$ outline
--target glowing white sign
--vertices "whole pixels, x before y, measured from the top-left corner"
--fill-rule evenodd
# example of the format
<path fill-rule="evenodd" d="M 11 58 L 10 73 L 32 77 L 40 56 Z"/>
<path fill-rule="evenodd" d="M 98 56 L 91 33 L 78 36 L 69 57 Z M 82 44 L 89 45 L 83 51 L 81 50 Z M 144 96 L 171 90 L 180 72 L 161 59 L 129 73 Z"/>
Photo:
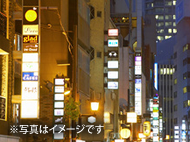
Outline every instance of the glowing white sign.
<path fill-rule="evenodd" d="M 135 79 L 135 113 L 136 111 L 137 115 L 141 115 L 142 113 L 142 94 L 141 83 L 141 79 Z"/>
<path fill-rule="evenodd" d="M 38 62 L 38 53 L 23 53 L 22 59 L 23 57 L 22 61 L 25 62 Z"/>
<path fill-rule="evenodd" d="M 24 118 L 37 118 L 38 116 L 38 101 L 22 101 L 21 104 L 22 109 L 21 110 L 21 117 Z"/>
<path fill-rule="evenodd" d="M 154 65 L 154 86 L 157 91 L 158 89 L 158 64 L 156 62 Z"/>
<path fill-rule="evenodd" d="M 36 71 L 37 73 L 38 69 L 38 63 L 23 63 L 22 66 L 22 71 L 25 72 L 35 72 Z"/>
<path fill-rule="evenodd" d="M 64 102 L 54 102 L 54 108 L 64 108 Z"/>
<path fill-rule="evenodd" d="M 135 75 L 141 75 L 142 74 L 141 69 L 141 56 L 136 56 L 135 59 Z"/>
<path fill-rule="evenodd" d="M 108 82 L 108 89 L 118 89 L 118 82 Z"/>
<path fill-rule="evenodd" d="M 64 94 L 55 94 L 55 95 L 54 98 L 55 96 L 54 100 L 64 100 Z"/>
<path fill-rule="evenodd" d="M 118 47 L 118 40 L 116 39 L 109 39 L 108 42 L 108 47 Z"/>
<path fill-rule="evenodd" d="M 64 85 L 64 79 L 60 78 L 62 79 L 56 78 L 55 81 L 55 85 Z"/>
<path fill-rule="evenodd" d="M 54 115 L 57 116 L 63 116 L 64 114 L 64 110 L 62 109 L 54 109 Z"/>
<path fill-rule="evenodd" d="M 108 61 L 108 68 L 118 68 L 118 61 Z"/>
<path fill-rule="evenodd" d="M 118 71 L 108 71 L 108 79 L 118 79 Z"/>
<path fill-rule="evenodd" d="M 108 36 L 118 36 L 118 29 L 108 29 Z"/>
<path fill-rule="evenodd" d="M 38 25 L 23 25 L 23 35 L 38 35 Z"/>
<path fill-rule="evenodd" d="M 64 86 L 55 86 L 55 92 L 58 93 L 63 93 L 64 91 Z"/>
<path fill-rule="evenodd" d="M 38 99 L 38 82 L 36 81 L 28 82 L 30 81 L 23 81 L 22 84 L 22 99 Z"/>

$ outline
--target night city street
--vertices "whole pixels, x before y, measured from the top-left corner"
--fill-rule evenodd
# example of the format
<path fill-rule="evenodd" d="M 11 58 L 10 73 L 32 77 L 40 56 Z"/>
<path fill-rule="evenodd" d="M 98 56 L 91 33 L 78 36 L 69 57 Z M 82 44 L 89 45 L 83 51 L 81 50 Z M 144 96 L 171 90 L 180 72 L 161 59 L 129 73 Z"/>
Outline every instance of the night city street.
<path fill-rule="evenodd" d="M 190 0 L 184 0 L 0 0 L 0 142 L 190 142 L 190 20 Z"/>

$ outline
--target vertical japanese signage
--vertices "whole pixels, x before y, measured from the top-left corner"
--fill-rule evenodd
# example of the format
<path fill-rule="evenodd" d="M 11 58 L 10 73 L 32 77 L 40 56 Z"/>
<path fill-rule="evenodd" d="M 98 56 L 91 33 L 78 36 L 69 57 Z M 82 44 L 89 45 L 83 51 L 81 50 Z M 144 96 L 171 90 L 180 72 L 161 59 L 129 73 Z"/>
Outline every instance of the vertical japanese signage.
<path fill-rule="evenodd" d="M 22 52 L 23 50 L 22 57 L 22 89 L 21 96 L 22 94 L 21 101 L 21 118 L 39 118 L 39 44 L 40 46 L 39 39 L 39 1 L 37 0 L 23 0 L 23 22 L 22 26 L 23 44 Z"/>
<path fill-rule="evenodd" d="M 64 107 L 64 93 L 65 85 L 64 80 L 66 79 L 62 78 L 55 78 L 54 81 L 54 108 L 53 112 L 54 120 L 54 125 L 56 125 L 62 127 L 63 127 L 63 123 Z M 60 129 L 56 130 L 58 131 L 55 131 L 54 135 L 54 139 L 63 139 L 64 135 L 64 133 L 59 133 Z"/>
<path fill-rule="evenodd" d="M 154 63 L 154 86 L 157 91 L 158 89 L 158 64 L 156 63 Z"/>
<path fill-rule="evenodd" d="M 158 142 L 159 140 L 159 98 L 157 93 L 153 98 L 153 142 Z"/>
<path fill-rule="evenodd" d="M 107 78 L 108 78 L 107 87 L 109 89 L 118 89 L 118 48 L 119 44 L 118 37 L 118 29 L 108 29 L 108 38 L 107 42 L 108 50 L 108 59 L 112 59 L 108 61 L 108 67 L 107 65 L 108 69 Z"/>
<path fill-rule="evenodd" d="M 142 60 L 141 53 L 136 53 L 135 60 L 135 111 L 137 114 L 138 115 L 142 115 L 142 86 L 141 88 L 142 84 L 142 81 L 141 76 L 142 72 L 141 69 L 142 71 L 141 67 L 142 69 L 141 60 Z"/>

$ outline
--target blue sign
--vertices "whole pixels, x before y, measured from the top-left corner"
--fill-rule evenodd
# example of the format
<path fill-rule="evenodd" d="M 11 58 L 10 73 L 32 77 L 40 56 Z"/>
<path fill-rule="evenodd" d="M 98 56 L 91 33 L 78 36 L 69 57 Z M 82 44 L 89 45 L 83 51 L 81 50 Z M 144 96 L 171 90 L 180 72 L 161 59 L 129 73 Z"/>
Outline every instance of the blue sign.
<path fill-rule="evenodd" d="M 38 73 L 36 72 L 23 72 L 22 75 L 22 80 L 25 81 L 38 81 Z"/>

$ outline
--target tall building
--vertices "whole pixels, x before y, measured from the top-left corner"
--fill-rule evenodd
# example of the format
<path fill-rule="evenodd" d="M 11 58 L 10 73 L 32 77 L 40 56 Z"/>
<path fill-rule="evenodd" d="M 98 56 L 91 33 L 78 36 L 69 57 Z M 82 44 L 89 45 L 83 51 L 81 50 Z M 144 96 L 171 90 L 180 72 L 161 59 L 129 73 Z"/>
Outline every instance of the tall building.
<path fill-rule="evenodd" d="M 176 36 L 173 36 L 172 38 L 165 40 L 160 43 L 157 44 L 157 54 L 155 62 L 156 62 L 157 66 L 157 80 L 156 87 L 158 91 L 159 97 L 159 103 L 160 121 L 160 125 L 159 130 L 161 135 L 160 136 L 160 140 L 161 138 L 163 142 L 165 138 L 166 139 L 169 141 L 174 141 L 173 118 L 174 117 L 173 112 L 174 112 L 173 107 L 173 90 L 175 87 L 174 83 L 173 82 L 173 75 L 175 71 L 173 63 L 173 49 L 176 42 Z M 169 139 L 168 137 L 169 135 Z"/>
<path fill-rule="evenodd" d="M 144 0 L 144 14 L 147 15 L 154 15 L 156 20 L 156 25 L 157 37 L 157 41 L 161 41 L 165 39 L 167 39 L 171 37 L 176 33 L 177 33 L 176 25 L 175 21 L 176 17 L 175 14 L 175 10 L 176 0 Z"/>
<path fill-rule="evenodd" d="M 190 92 L 189 87 L 189 70 L 190 72 L 189 63 L 189 59 L 190 55 L 189 48 L 190 39 L 189 34 L 189 23 L 190 19 L 189 8 L 190 2 L 185 0 L 178 0 L 176 6 L 176 16 L 177 28 L 178 30 L 176 43 L 174 47 L 174 64 L 175 72 L 173 76 L 174 84 L 173 93 L 174 91 L 173 97 L 174 95 L 173 109 L 174 107 L 174 122 L 173 120 L 174 126 L 174 140 L 177 141 L 181 142 L 186 141 L 190 141 L 190 137 L 189 133 L 190 129 L 189 124 L 190 124 L 189 120 L 190 116 L 189 105 L 190 107 L 189 101 L 190 103 L 189 92 Z"/>

